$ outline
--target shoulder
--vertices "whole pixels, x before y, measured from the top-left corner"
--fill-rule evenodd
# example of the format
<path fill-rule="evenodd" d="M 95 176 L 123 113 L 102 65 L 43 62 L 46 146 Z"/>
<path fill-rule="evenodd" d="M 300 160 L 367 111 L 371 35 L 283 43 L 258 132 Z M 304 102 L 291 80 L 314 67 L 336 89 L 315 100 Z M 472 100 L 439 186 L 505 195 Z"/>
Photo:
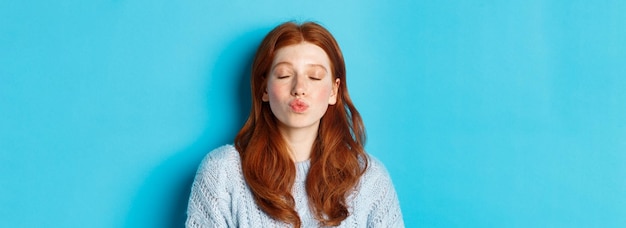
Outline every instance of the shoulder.
<path fill-rule="evenodd" d="M 367 179 L 373 179 L 378 180 L 382 179 L 389 180 L 391 179 L 389 174 L 384 164 L 379 160 L 375 157 L 369 154 L 367 154 L 367 158 L 368 164 L 367 168 L 363 176 Z"/>
<path fill-rule="evenodd" d="M 202 181 L 204 184 L 221 186 L 229 188 L 233 180 L 243 179 L 241 168 L 241 163 L 238 151 L 231 145 L 224 145 L 209 152 L 204 158 L 198 168 L 196 174 L 196 181 Z"/>
<path fill-rule="evenodd" d="M 355 194 L 353 203 L 356 217 L 360 217 L 361 221 L 368 221 L 363 223 L 365 223 L 372 227 L 404 227 L 401 212 L 397 195 L 389 173 L 383 163 L 371 155 L 368 155 L 368 166 L 360 181 Z"/>
<path fill-rule="evenodd" d="M 198 170 L 198 172 L 204 171 L 217 168 L 235 167 L 240 166 L 240 160 L 238 152 L 233 145 L 224 145 L 213 150 L 206 155 L 202 161 Z"/>
<path fill-rule="evenodd" d="M 385 166 L 381 161 L 371 155 L 368 154 L 367 158 L 368 164 L 364 174 L 361 177 L 357 186 L 356 193 L 358 198 L 365 201 L 374 200 L 384 197 L 388 194 L 395 194 L 395 189 L 392 182 L 390 175 Z"/>
<path fill-rule="evenodd" d="M 230 216 L 231 209 L 231 204 L 236 201 L 243 191 L 237 191 L 245 188 L 240 167 L 239 154 L 235 148 L 231 145 L 226 145 L 215 149 L 206 154 L 198 168 L 194 180 L 188 204 L 188 212 L 187 226 L 198 225 L 202 227 L 214 226 L 221 227 L 233 227 L 236 221 L 231 220 L 235 217 Z"/>

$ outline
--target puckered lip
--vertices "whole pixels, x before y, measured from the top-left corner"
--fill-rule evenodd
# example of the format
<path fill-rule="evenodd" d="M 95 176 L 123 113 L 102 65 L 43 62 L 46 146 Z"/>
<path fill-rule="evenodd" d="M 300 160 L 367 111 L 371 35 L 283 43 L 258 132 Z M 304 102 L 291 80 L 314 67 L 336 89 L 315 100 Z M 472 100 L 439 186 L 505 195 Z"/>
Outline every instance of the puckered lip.
<path fill-rule="evenodd" d="M 309 106 L 304 100 L 300 99 L 295 99 L 290 102 L 289 101 L 289 106 L 293 112 L 298 113 L 304 113 L 309 107 Z"/>

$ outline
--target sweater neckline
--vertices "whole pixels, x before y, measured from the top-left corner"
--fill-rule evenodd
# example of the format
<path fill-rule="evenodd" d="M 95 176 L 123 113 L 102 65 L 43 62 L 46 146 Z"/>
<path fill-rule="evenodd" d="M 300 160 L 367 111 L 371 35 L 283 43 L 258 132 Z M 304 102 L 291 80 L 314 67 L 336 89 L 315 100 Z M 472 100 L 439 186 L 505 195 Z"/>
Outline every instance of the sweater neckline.
<path fill-rule="evenodd" d="M 304 182 L 306 179 L 306 177 L 310 168 L 310 159 L 304 161 L 298 162 L 295 163 L 296 169 L 296 177 L 295 181 L 298 182 Z"/>

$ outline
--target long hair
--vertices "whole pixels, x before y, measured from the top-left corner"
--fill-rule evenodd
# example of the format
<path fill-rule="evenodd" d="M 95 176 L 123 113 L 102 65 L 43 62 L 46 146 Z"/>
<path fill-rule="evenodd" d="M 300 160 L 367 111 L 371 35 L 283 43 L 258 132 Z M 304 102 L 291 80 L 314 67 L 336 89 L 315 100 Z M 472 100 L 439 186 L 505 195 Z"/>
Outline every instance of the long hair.
<path fill-rule="evenodd" d="M 335 105 L 330 105 L 321 119 L 317 137 L 313 145 L 310 160 L 311 165 L 306 180 L 306 188 L 309 205 L 315 217 L 323 226 L 337 226 L 349 216 L 346 198 L 356 185 L 368 166 L 366 154 L 363 147 L 365 143 L 365 130 L 361 117 L 350 99 L 347 88 L 345 63 L 337 42 L 325 28 L 311 21 L 299 25 L 288 21 L 276 27 L 265 37 L 258 48 L 253 62 L 251 74 L 251 85 L 252 105 L 250 114 L 246 122 L 235 138 L 235 146 L 241 157 L 243 175 L 253 194 L 257 205 L 272 218 L 300 227 L 302 222 L 295 209 L 295 202 L 291 192 L 295 180 L 296 172 L 295 164 L 290 157 L 287 144 L 279 132 L 276 118 L 273 114 L 268 103 L 261 100 L 267 85 L 267 79 L 271 65 L 277 50 L 286 46 L 307 42 L 317 45 L 325 51 L 330 61 L 333 81 L 339 77 L 338 99 Z"/>

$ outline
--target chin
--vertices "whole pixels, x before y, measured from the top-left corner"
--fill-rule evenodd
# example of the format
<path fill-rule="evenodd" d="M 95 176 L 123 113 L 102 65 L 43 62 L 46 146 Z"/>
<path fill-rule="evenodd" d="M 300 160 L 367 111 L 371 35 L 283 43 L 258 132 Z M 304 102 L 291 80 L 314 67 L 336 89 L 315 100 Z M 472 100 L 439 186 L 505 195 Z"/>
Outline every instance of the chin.
<path fill-rule="evenodd" d="M 314 126 L 316 123 L 320 123 L 318 122 L 311 122 L 293 121 L 289 121 L 287 122 L 283 122 L 282 125 L 287 128 L 296 129 L 306 128 Z"/>

